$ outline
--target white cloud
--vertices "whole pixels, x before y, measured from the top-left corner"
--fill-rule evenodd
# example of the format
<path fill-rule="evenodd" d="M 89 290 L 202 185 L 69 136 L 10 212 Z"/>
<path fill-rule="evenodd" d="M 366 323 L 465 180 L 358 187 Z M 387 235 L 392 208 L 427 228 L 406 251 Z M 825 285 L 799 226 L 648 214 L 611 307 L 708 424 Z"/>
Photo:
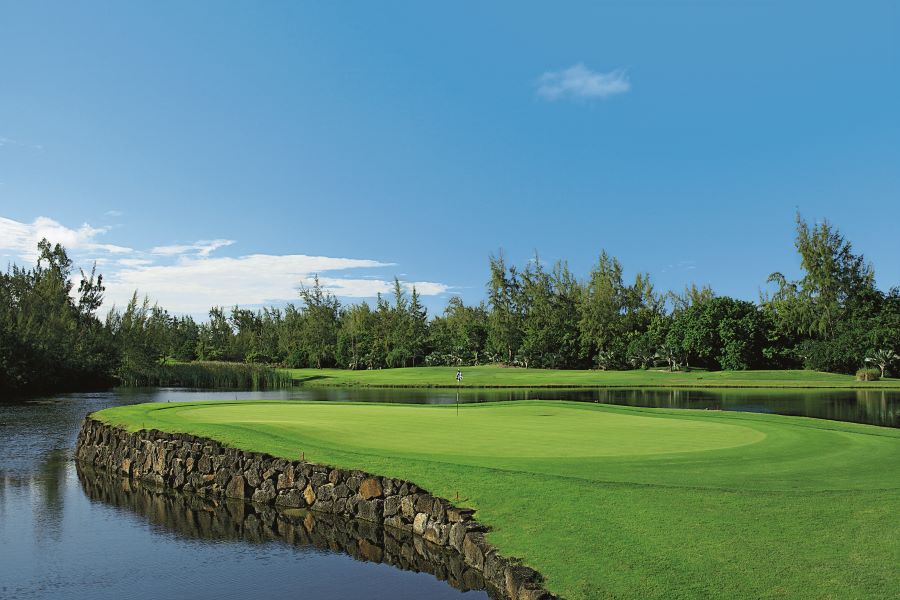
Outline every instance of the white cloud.
<path fill-rule="evenodd" d="M 163 256 L 169 256 L 187 254 L 196 254 L 207 258 L 214 250 L 234 244 L 235 240 L 219 239 L 214 240 L 200 240 L 192 244 L 159 246 L 152 248 L 151 253 Z"/>
<path fill-rule="evenodd" d="M 116 304 L 123 307 L 136 289 L 142 294 L 147 294 L 162 306 L 174 312 L 203 314 L 213 305 L 258 305 L 298 300 L 298 287 L 312 285 L 313 275 L 351 269 L 388 267 L 392 264 L 371 260 L 302 255 L 277 255 L 256 254 L 240 257 L 218 257 L 208 258 L 186 257 L 171 265 L 139 265 L 122 269 L 105 279 L 107 287 L 107 305 Z M 321 276 L 320 283 L 337 296 L 348 298 L 365 298 L 392 291 L 393 281 L 360 277 L 349 278 Z M 403 282 L 404 288 L 409 289 L 414 285 L 422 296 L 442 294 L 449 289 L 447 285 L 431 282 Z"/>
<path fill-rule="evenodd" d="M 117 261 L 118 264 L 127 267 L 136 267 L 147 266 L 153 264 L 153 261 L 148 259 L 130 258 L 125 258 Z"/>
<path fill-rule="evenodd" d="M 37 218 L 30 224 L 0 217 L 0 250 L 12 251 L 28 261 L 32 261 L 38 256 L 37 245 L 41 239 L 46 238 L 53 244 L 61 244 L 69 251 L 105 252 L 115 254 L 128 254 L 134 251 L 130 248 L 111 244 L 97 243 L 96 238 L 106 233 L 109 228 L 95 228 L 86 223 L 75 229 L 71 229 L 50 218 L 41 216 Z"/>
<path fill-rule="evenodd" d="M 124 214 L 124 212 L 120 210 L 109 210 L 104 213 L 105 216 L 112 217 L 122 217 Z"/>
<path fill-rule="evenodd" d="M 629 91 L 631 86 L 624 69 L 618 69 L 607 73 L 595 72 L 588 68 L 581 62 L 566 69 L 558 71 L 545 72 L 537 80 L 537 95 L 549 101 L 565 99 L 602 99 Z"/>
<path fill-rule="evenodd" d="M 298 287 L 312 285 L 315 274 L 320 274 L 320 284 L 337 296 L 350 299 L 371 298 L 379 293 L 391 294 L 394 281 L 382 275 L 354 272 L 358 270 L 391 268 L 395 264 L 369 259 L 340 258 L 299 254 L 285 255 L 254 254 L 237 257 L 210 256 L 214 250 L 232 245 L 234 241 L 225 239 L 203 240 L 190 244 L 153 247 L 149 253 L 111 244 L 98 243 L 97 239 L 108 232 L 110 228 L 98 228 L 85 224 L 76 229 L 69 228 L 50 218 L 40 217 L 30 224 L 0 217 L 0 254 L 8 253 L 27 263 L 34 263 L 37 242 L 44 237 L 65 247 L 78 266 L 89 268 L 93 261 L 102 267 L 106 289 L 104 307 L 124 306 L 136 290 L 171 312 L 204 316 L 212 305 L 249 306 L 299 301 Z M 414 285 L 421 296 L 435 296 L 449 291 L 449 285 L 428 281 L 401 281 L 408 292 Z M 338 275 L 352 270 L 345 278 Z"/>

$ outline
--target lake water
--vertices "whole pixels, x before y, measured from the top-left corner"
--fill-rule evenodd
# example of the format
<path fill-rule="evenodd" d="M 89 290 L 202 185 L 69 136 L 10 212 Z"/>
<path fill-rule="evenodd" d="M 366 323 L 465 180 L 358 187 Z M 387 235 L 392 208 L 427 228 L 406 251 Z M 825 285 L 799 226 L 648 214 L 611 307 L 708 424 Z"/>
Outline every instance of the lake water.
<path fill-rule="evenodd" d="M 363 523 L 298 516 L 294 518 L 197 503 L 197 499 L 154 490 L 78 469 L 70 457 L 83 415 L 110 406 L 148 402 L 174 402 L 209 399 L 296 399 L 330 401 L 353 400 L 416 403 L 454 403 L 458 399 L 455 390 L 343 389 L 298 388 L 271 392 L 217 392 L 174 389 L 124 389 L 93 393 L 64 394 L 26 400 L 0 400 L 0 598 L 151 599 L 187 597 L 217 599 L 263 597 L 404 599 L 409 598 L 487 599 L 486 591 L 462 591 L 441 580 L 449 571 L 439 556 L 427 564 L 411 559 L 422 554 L 415 540 L 399 540 Z M 875 391 L 685 390 L 461 390 L 460 403 L 543 398 L 656 407 L 735 410 L 787 414 L 900 427 L 900 393 Z M 464 588 L 479 584 L 465 581 Z"/>

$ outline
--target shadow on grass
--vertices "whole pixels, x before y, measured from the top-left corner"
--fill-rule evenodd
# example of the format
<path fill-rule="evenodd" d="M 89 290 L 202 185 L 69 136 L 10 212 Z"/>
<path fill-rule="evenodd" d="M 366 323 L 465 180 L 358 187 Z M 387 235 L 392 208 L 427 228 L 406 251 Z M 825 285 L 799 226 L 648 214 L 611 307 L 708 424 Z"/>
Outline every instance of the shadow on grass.
<path fill-rule="evenodd" d="M 311 375 L 306 377 L 292 378 L 292 385 L 303 385 L 303 384 L 319 380 L 326 380 L 334 378 L 329 376 L 323 375 Z"/>

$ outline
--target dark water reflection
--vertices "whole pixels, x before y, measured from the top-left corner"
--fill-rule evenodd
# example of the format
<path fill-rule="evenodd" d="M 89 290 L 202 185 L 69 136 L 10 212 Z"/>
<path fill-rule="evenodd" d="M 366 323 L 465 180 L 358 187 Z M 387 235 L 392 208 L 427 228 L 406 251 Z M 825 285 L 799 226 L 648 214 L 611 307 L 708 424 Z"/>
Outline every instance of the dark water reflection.
<path fill-rule="evenodd" d="M 430 574 L 406 571 L 373 559 L 380 548 L 383 556 L 388 555 L 388 541 L 381 545 L 346 523 L 332 538 L 367 540 L 375 554 L 365 554 L 360 545 L 323 543 L 327 536 L 303 539 L 284 534 L 291 523 L 262 526 L 269 516 L 227 520 L 219 511 L 192 505 L 168 497 L 122 496 L 79 477 L 70 456 L 83 415 L 110 406 L 148 402 L 171 402 L 214 399 L 294 399 L 328 401 L 370 401 L 416 403 L 455 403 L 458 398 L 454 389 L 381 389 L 301 388 L 269 392 L 219 392 L 156 388 L 70 394 L 25 400 L 0 399 L 0 598 L 202 598 L 291 597 L 314 598 L 487 598 L 486 592 L 461 592 Z M 640 406 L 748 411 L 796 415 L 900 427 L 900 392 L 812 390 L 691 390 L 687 389 L 605 390 L 462 390 L 458 397 L 460 403 L 537 399 L 559 399 Z M 198 525 L 205 518 L 220 519 L 210 536 Z M 182 523 L 197 523 L 196 529 L 182 527 Z M 261 529 L 250 528 L 256 518 Z"/>
<path fill-rule="evenodd" d="M 111 506 L 119 507 L 141 517 L 153 526 L 187 539 L 262 544 L 273 542 L 296 546 L 302 550 L 307 547 L 320 551 L 344 553 L 359 561 L 386 564 L 405 571 L 428 573 L 462 591 L 481 590 L 486 586 L 481 574 L 465 566 L 459 554 L 429 543 L 411 533 L 382 527 L 373 523 L 303 510 L 254 505 L 235 500 L 213 500 L 190 494 L 179 493 L 78 465 L 77 472 L 82 489 L 89 498 Z"/>

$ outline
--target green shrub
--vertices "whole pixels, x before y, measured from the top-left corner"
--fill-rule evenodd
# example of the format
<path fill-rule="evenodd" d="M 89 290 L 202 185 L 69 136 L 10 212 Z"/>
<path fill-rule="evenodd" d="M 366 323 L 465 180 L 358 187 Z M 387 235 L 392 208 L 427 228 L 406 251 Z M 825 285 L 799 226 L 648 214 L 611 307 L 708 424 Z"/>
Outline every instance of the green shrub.
<path fill-rule="evenodd" d="M 214 361 L 197 361 L 188 363 L 167 363 L 149 365 L 129 370 L 120 375 L 120 381 L 122 385 L 134 387 L 143 386 L 170 386 L 196 388 L 241 389 L 270 389 L 287 388 L 291 386 L 290 375 L 265 365 Z"/>
<path fill-rule="evenodd" d="M 880 379 L 880 370 L 873 368 L 865 368 L 859 369 L 856 373 L 856 379 L 859 381 L 876 381 Z"/>

